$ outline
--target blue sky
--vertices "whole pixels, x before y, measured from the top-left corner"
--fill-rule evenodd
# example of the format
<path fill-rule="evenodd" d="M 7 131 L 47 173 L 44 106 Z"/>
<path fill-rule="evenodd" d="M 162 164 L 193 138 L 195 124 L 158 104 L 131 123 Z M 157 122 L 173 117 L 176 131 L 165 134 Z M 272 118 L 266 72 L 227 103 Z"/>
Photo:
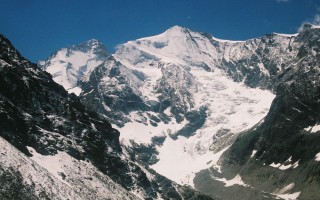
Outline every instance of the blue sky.
<path fill-rule="evenodd" d="M 243 40 L 261 36 L 266 33 L 278 32 L 283 33 L 296 33 L 303 22 L 320 23 L 320 0 L 0 0 L 1 9 L 0 16 L 0 30 L 25 57 L 35 62 L 40 59 L 45 59 L 58 49 L 64 47 L 94 38 L 104 43 L 109 51 L 113 52 L 116 45 L 127 41 L 158 34 L 175 25 L 183 26 L 196 31 L 207 32 L 218 38 L 234 40 Z"/>

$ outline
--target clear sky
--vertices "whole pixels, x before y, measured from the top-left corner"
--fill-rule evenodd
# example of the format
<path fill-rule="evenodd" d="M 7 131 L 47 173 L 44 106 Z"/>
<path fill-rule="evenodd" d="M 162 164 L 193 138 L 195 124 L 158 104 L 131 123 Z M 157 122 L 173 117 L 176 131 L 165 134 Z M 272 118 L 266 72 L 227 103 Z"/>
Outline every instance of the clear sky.
<path fill-rule="evenodd" d="M 116 45 L 127 41 L 158 34 L 175 25 L 183 26 L 195 31 L 207 32 L 218 38 L 233 40 L 243 40 L 261 36 L 266 33 L 278 32 L 283 33 L 296 33 L 303 22 L 320 23 L 320 0 L 0 0 L 0 30 L 25 57 L 35 62 L 40 59 L 46 59 L 52 53 L 60 48 L 75 44 L 94 38 L 99 40 L 106 45 L 107 49 L 112 53 Z"/>

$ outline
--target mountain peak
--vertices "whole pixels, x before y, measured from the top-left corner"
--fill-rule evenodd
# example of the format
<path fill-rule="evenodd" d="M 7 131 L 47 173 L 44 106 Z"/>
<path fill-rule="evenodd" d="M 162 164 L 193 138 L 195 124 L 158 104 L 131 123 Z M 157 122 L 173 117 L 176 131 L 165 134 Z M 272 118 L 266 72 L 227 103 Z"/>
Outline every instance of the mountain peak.
<path fill-rule="evenodd" d="M 107 51 L 105 47 L 101 42 L 96 39 L 90 39 L 90 40 L 83 42 L 79 44 L 70 46 L 59 50 L 51 56 L 45 61 L 39 61 L 38 64 L 41 68 L 52 74 L 53 74 L 53 80 L 61 85 L 70 92 L 75 92 L 73 93 L 78 94 L 82 91 L 77 87 L 78 82 L 83 79 L 90 74 L 93 69 L 105 61 L 109 57 L 109 53 Z"/>
<path fill-rule="evenodd" d="M 95 39 L 92 39 L 88 40 L 79 44 L 79 45 L 84 44 L 88 46 L 92 46 L 103 45 L 102 42 L 98 41 L 100 40 Z"/>
<path fill-rule="evenodd" d="M 100 49 L 106 51 L 107 51 L 105 45 L 104 47 L 103 43 L 96 39 L 90 39 L 90 40 L 82 42 L 82 43 L 76 45 L 72 45 L 70 48 L 70 49 L 75 50 L 75 49 L 78 50 L 85 52 L 87 51 Z"/>
<path fill-rule="evenodd" d="M 177 25 L 173 26 L 165 31 L 164 33 L 170 33 L 168 34 L 177 33 L 186 33 L 191 30 L 188 29 L 188 28 Z"/>
<path fill-rule="evenodd" d="M 187 28 L 179 25 L 175 25 L 171 27 L 167 30 L 183 30 L 187 29 Z"/>

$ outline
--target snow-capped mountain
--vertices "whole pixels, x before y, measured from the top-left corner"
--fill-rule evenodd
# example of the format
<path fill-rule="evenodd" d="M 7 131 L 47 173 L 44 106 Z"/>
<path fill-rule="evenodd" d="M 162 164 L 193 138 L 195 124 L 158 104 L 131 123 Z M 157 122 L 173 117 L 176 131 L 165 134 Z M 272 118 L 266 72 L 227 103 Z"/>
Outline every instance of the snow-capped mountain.
<path fill-rule="evenodd" d="M 315 196 L 314 185 L 293 183 L 278 175 L 282 173 L 280 166 L 291 164 L 290 170 L 304 170 L 307 166 L 296 165 L 297 159 L 308 158 L 305 162 L 313 162 L 315 153 L 320 151 L 316 145 L 318 138 L 315 134 L 311 136 L 302 136 L 304 142 L 298 143 L 301 133 L 306 130 L 312 133 L 316 133 L 318 129 L 318 107 L 317 85 L 319 38 L 319 28 L 307 24 L 301 33 L 291 35 L 274 33 L 245 41 L 231 41 L 218 39 L 209 34 L 197 32 L 178 26 L 174 26 L 161 34 L 128 42 L 120 46 L 118 50 L 101 64 L 97 64 L 87 79 L 77 85 L 82 88 L 81 100 L 87 107 L 103 115 L 120 130 L 120 142 L 132 157 L 141 162 L 148 165 L 159 173 L 181 184 L 188 184 L 219 199 L 235 199 L 252 198 L 256 195 L 262 198 L 293 198 L 297 196 L 306 198 L 309 189 L 311 194 Z M 261 181 L 253 181 L 255 175 L 266 182 L 261 185 Z M 249 165 L 253 158 L 258 159 L 259 164 Z M 295 146 L 300 153 L 296 158 L 293 150 Z M 300 178 L 304 180 L 308 173 L 301 173 Z M 316 174 L 317 168 L 305 171 Z M 279 182 L 268 188 L 274 179 Z M 247 191 L 244 196 L 239 195 L 243 189 Z M 276 178 L 269 178 L 271 173 L 275 174 Z M 310 147 L 306 144 L 314 138 Z M 250 175 L 250 169 L 257 172 Z M 304 114 L 297 114 L 293 109 Z M 299 128 L 295 127 L 294 123 L 299 124 Z M 285 173 L 287 177 L 291 171 Z M 293 99 L 298 99 L 295 104 Z M 282 151 L 287 152 L 283 156 Z M 272 166 L 278 166 L 275 170 Z"/>
<path fill-rule="evenodd" d="M 79 81 L 85 81 L 94 68 L 100 64 L 107 59 L 109 55 L 106 49 L 102 43 L 97 40 L 93 39 L 83 43 L 60 49 L 49 57 L 46 61 L 39 61 L 37 66 L 39 66 L 48 72 L 53 75 L 53 80 L 64 87 L 70 93 L 74 93 L 79 96 L 81 89 L 78 85 Z"/>
<path fill-rule="evenodd" d="M 106 115 L 110 111 L 120 111 L 124 117 L 115 117 L 118 122 L 123 144 L 134 147 L 135 151 L 141 148 L 151 149 L 154 169 L 179 183 L 193 185 L 192 180 L 194 173 L 202 169 L 209 167 L 212 155 L 224 149 L 232 143 L 238 133 L 258 123 L 267 113 L 274 95 L 269 91 L 256 88 L 250 88 L 243 82 L 234 82 L 223 69 L 220 64 L 225 56 L 221 49 L 231 46 L 235 49 L 242 48 L 246 42 L 231 42 L 219 40 L 202 33 L 198 33 L 182 27 L 176 26 L 159 35 L 141 39 L 123 44 L 115 54 L 104 65 L 96 68 L 84 86 L 84 91 L 81 97 L 86 106 L 100 106 L 99 112 Z M 110 70 L 120 65 L 123 73 L 109 73 Z M 120 107 L 128 103 L 133 106 L 124 106 L 132 112 L 128 112 Z M 173 164 L 178 167 L 174 170 L 166 170 Z M 152 142 L 158 138 L 163 138 L 160 144 Z M 186 163 L 198 163 L 189 165 L 189 169 L 185 169 Z M 100 101 L 100 103 L 92 103 L 92 101 Z M 265 73 L 261 71 L 261 77 Z"/>
<path fill-rule="evenodd" d="M 0 199 L 7 199 L 151 199 L 212 199 L 188 187 L 180 186 L 173 182 L 136 162 L 120 145 L 119 134 L 106 119 L 95 112 L 87 110 L 76 95 L 68 93 L 64 88 L 53 81 L 52 76 L 24 58 L 19 53 L 4 36 L 0 35 L 0 151 L 1 155 L 0 162 Z"/>

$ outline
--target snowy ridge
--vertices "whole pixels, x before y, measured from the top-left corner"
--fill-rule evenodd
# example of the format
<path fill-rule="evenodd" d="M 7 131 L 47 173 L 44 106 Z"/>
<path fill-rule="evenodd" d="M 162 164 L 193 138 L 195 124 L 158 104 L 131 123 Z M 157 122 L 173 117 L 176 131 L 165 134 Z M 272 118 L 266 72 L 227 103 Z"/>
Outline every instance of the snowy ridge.
<path fill-rule="evenodd" d="M 67 90 L 71 93 L 75 93 L 78 96 L 81 92 L 81 88 L 76 86 L 78 86 L 78 81 L 86 78 L 92 71 L 95 68 L 108 58 L 108 54 L 104 46 L 97 40 L 93 39 L 82 43 L 78 45 L 74 45 L 70 47 L 60 49 L 54 54 L 46 61 L 39 61 L 38 64 L 39 66 L 51 74 L 52 74 L 54 81 L 63 86 Z"/>

